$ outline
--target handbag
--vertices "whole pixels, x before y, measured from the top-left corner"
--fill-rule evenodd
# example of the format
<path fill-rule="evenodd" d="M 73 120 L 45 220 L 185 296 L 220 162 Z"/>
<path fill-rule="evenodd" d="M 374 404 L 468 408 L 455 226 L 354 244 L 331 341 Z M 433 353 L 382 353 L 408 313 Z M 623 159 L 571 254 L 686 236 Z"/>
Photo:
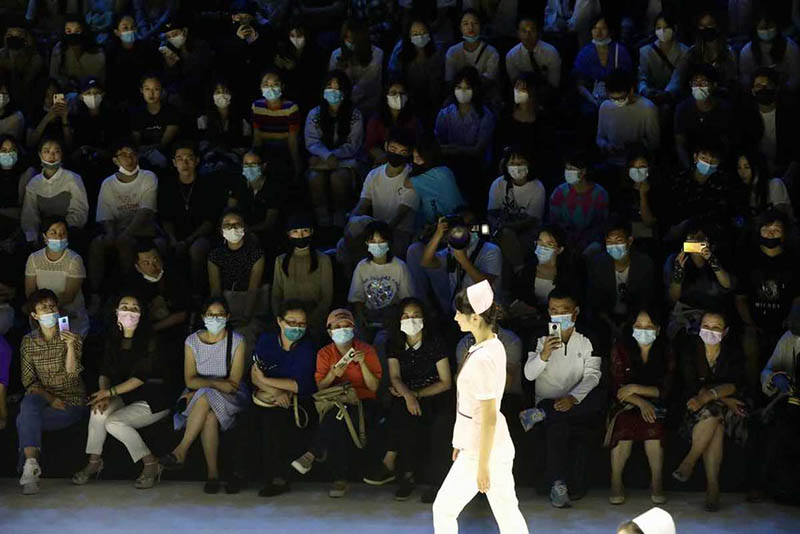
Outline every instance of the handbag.
<path fill-rule="evenodd" d="M 309 418 L 307 411 L 298 403 L 298 396 L 294 393 L 292 396 L 292 401 L 295 424 L 297 428 L 302 429 L 306 428 L 308 424 Z M 252 394 L 252 400 L 255 405 L 265 408 L 275 408 L 280 406 L 275 404 L 272 396 L 265 392 L 261 391 L 257 391 Z M 301 420 L 301 413 L 302 415 L 302 423 Z"/>
<path fill-rule="evenodd" d="M 351 437 L 356 447 L 360 449 L 364 448 L 366 444 L 365 419 L 363 405 L 356 392 L 350 383 L 345 382 L 341 384 L 323 389 L 313 394 L 314 403 L 321 422 L 326 414 L 334 408 L 337 410 L 335 417 L 339 420 L 344 419 Z M 357 433 L 346 405 L 356 405 L 358 408 L 359 427 Z"/>

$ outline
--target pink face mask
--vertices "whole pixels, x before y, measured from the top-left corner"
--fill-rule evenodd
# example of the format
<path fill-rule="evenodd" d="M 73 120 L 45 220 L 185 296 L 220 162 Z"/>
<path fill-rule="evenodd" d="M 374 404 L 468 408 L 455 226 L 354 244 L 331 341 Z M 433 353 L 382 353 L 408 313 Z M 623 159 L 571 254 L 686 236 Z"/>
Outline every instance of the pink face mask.
<path fill-rule="evenodd" d="M 133 329 L 138 325 L 141 314 L 138 312 L 127 311 L 117 310 L 117 321 L 123 328 L 128 329 Z"/>

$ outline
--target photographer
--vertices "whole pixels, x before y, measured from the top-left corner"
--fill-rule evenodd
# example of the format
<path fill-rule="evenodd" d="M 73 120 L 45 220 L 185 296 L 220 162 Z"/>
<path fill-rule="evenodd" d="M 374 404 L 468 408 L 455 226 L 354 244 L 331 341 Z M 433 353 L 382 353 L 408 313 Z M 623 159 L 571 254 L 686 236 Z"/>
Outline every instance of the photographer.
<path fill-rule="evenodd" d="M 439 302 L 441 311 L 448 313 L 452 308 L 452 298 L 459 290 L 484 280 L 488 280 L 497 295 L 501 289 L 502 259 L 500 248 L 489 242 L 478 232 L 479 226 L 473 226 L 475 216 L 472 212 L 465 210 L 459 215 L 452 215 L 440 218 L 435 232 L 425 249 L 420 264 L 428 270 L 432 286 Z M 429 271 L 441 273 L 446 272 L 448 276 L 447 287 L 442 279 Z M 439 251 L 439 245 L 444 240 L 445 248 Z"/>

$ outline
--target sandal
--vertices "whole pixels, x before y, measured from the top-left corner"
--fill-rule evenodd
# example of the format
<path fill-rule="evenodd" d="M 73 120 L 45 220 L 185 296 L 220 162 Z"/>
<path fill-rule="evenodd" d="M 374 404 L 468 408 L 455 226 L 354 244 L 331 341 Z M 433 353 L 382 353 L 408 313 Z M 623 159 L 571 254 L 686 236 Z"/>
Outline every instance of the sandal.
<path fill-rule="evenodd" d="M 139 477 L 135 480 L 134 487 L 137 489 L 151 489 L 156 483 L 160 481 L 164 468 L 158 461 L 149 463 L 144 463 L 144 468 Z M 154 465 L 158 466 L 154 473 L 148 476 L 145 475 L 145 471 L 148 467 Z"/>
<path fill-rule="evenodd" d="M 96 481 L 98 479 L 104 467 L 103 459 L 101 458 L 97 460 L 89 460 L 87 464 L 84 468 L 73 475 L 72 482 L 75 485 L 86 485 L 93 477 Z M 92 471 L 90 466 L 96 466 L 97 466 L 96 470 Z"/>

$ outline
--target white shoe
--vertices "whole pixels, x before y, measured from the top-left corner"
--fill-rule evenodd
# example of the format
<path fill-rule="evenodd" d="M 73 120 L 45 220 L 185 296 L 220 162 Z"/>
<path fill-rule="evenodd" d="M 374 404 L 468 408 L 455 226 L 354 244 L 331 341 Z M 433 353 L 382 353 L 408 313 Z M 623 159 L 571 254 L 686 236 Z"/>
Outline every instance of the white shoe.
<path fill-rule="evenodd" d="M 28 495 L 38 493 L 39 489 L 39 482 L 41 474 L 41 469 L 37 461 L 29 459 L 25 463 L 22 475 L 19 482 L 22 487 L 23 485 L 23 494 Z"/>

